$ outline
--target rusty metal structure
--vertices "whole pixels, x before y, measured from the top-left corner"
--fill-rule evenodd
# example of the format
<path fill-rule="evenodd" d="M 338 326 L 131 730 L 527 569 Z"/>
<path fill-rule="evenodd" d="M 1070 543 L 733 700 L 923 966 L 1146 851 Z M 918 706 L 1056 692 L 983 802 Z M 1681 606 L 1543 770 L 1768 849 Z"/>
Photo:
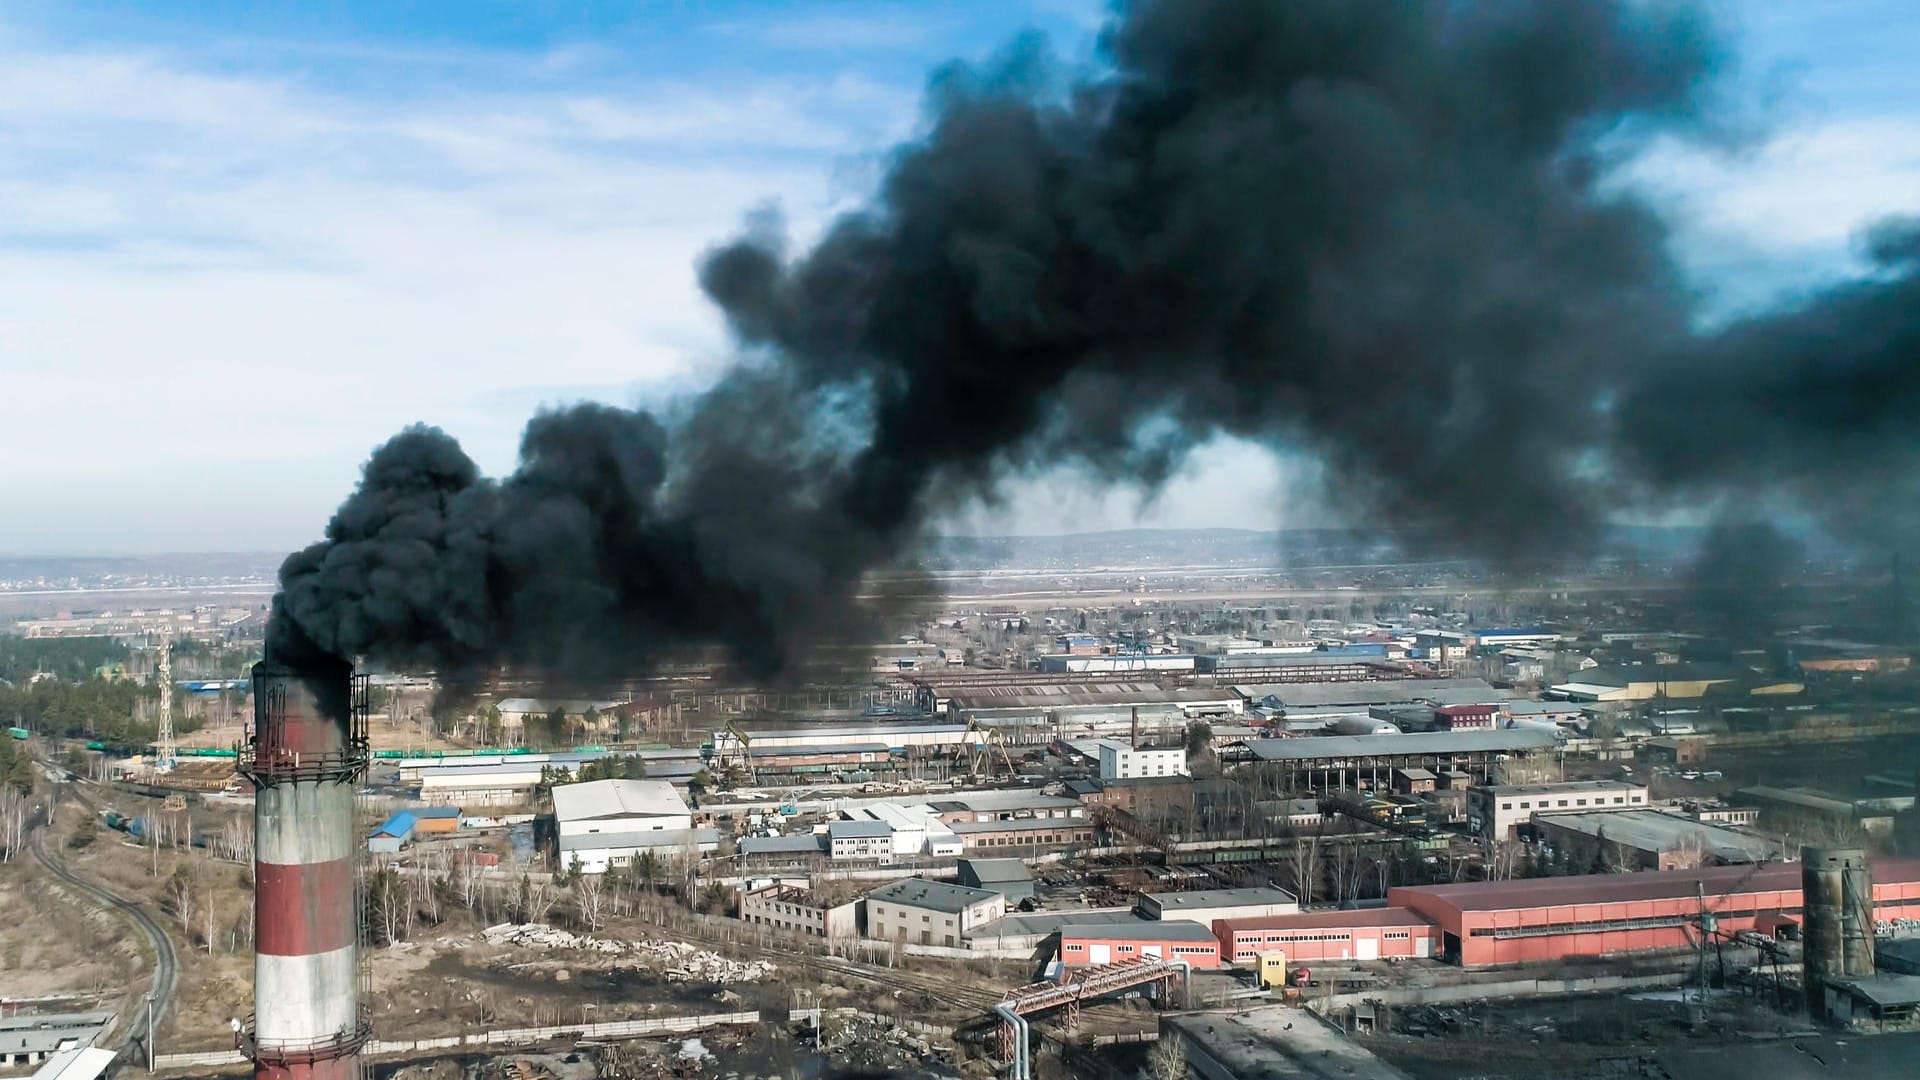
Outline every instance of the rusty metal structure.
<path fill-rule="evenodd" d="M 998 1055 L 1012 1064 L 1009 1075 L 1013 1080 L 1030 1080 L 1032 1074 L 1027 1017 L 1057 1009 L 1064 1009 L 1063 1024 L 1069 1030 L 1076 1028 L 1083 1003 L 1143 986 L 1151 987 L 1156 998 L 1165 1008 L 1177 983 L 1184 996 L 1192 970 L 1184 960 L 1140 957 L 1119 962 L 1064 970 L 1059 981 L 1040 981 L 1010 992 L 992 1011 L 1002 1020 L 997 1033 Z"/>
<path fill-rule="evenodd" d="M 1824 992 L 1827 982 L 1852 976 L 1868 976 L 1874 973 L 1874 936 L 1876 923 L 1872 897 L 1872 875 L 1864 850 L 1804 847 L 1801 854 L 1803 891 L 1803 985 L 1810 1014 L 1819 1020 L 1826 1012 Z"/>
<path fill-rule="evenodd" d="M 254 720 L 238 750 L 236 769 L 255 786 L 255 997 L 253 1014 L 235 1026 L 238 1044 L 253 1061 L 256 1080 L 358 1080 L 363 1076 L 360 1052 L 372 1033 L 361 1003 L 359 948 L 363 934 L 357 836 L 354 827 L 354 794 L 368 763 L 367 681 L 342 662 L 319 662 L 296 669 L 267 659 L 253 667 Z"/>

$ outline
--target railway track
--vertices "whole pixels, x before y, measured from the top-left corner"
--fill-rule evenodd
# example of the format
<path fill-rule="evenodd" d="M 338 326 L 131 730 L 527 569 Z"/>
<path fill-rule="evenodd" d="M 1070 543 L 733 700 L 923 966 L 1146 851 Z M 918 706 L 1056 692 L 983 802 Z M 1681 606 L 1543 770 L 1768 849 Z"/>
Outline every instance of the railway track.
<path fill-rule="evenodd" d="M 128 1027 L 119 1049 L 119 1061 L 151 1049 L 153 1033 L 148 1024 L 157 1025 L 170 1005 L 178 984 L 178 956 L 170 937 L 152 916 L 141 907 L 103 886 L 81 877 L 69 869 L 62 860 L 48 851 L 45 844 L 47 814 L 43 811 L 36 815 L 32 828 L 31 850 L 37 862 L 58 880 L 78 891 L 103 908 L 127 918 L 147 941 L 155 957 L 154 970 L 148 987 L 153 1008 L 137 1012 Z M 93 813 L 95 804 L 74 783 L 68 788 Z"/>

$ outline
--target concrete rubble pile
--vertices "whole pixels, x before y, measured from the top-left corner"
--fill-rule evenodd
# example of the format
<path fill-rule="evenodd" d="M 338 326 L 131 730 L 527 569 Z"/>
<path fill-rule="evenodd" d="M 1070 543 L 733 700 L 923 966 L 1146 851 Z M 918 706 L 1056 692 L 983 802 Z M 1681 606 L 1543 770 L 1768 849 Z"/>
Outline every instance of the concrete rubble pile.
<path fill-rule="evenodd" d="M 684 942 L 595 938 L 540 924 L 499 924 L 482 930 L 482 938 L 490 945 L 509 945 L 542 950 L 564 949 L 633 957 L 660 971 L 671 981 L 694 981 L 727 984 L 759 981 L 775 972 L 776 965 L 767 960 L 738 961 Z"/>

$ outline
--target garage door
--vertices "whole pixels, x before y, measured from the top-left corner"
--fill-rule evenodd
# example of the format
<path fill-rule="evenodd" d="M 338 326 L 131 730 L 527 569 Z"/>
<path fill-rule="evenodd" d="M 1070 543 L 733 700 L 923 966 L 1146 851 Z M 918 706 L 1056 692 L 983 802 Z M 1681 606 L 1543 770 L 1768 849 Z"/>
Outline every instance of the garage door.
<path fill-rule="evenodd" d="M 1141 952 L 1143 956 L 1154 958 L 1162 958 L 1162 947 L 1158 945 L 1142 945 Z"/>
<path fill-rule="evenodd" d="M 1110 962 L 1111 946 L 1104 944 L 1090 944 L 1089 949 L 1090 962 L 1094 964 L 1105 964 Z"/>
<path fill-rule="evenodd" d="M 1357 939 L 1355 943 L 1356 947 L 1356 959 L 1361 960 L 1377 960 L 1379 955 L 1379 939 L 1371 936 L 1365 936 Z"/>

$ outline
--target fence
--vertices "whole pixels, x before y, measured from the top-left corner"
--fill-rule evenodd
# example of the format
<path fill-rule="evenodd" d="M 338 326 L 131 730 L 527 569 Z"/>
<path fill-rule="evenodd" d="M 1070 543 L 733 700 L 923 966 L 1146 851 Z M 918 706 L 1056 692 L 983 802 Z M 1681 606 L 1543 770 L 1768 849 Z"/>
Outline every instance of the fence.
<path fill-rule="evenodd" d="M 1373 1002 L 1393 1005 L 1430 1004 L 1510 998 L 1559 996 L 1625 990 L 1676 987 L 1684 984 L 1692 977 L 1683 971 L 1633 976 L 1596 976 L 1560 979 L 1527 979 L 1421 987 L 1391 987 L 1313 997 L 1306 1006 L 1321 1015 L 1331 1009 Z"/>
<path fill-rule="evenodd" d="M 573 1025 L 504 1029 L 418 1040 L 377 1040 L 367 1043 L 365 1056 L 408 1056 L 470 1048 L 547 1043 L 567 1039 L 622 1039 L 688 1033 L 714 1027 L 757 1024 L 762 1020 L 759 1012 L 736 1012 Z M 238 1051 L 157 1055 L 155 1062 L 156 1071 L 244 1064 L 246 1060 Z"/>

